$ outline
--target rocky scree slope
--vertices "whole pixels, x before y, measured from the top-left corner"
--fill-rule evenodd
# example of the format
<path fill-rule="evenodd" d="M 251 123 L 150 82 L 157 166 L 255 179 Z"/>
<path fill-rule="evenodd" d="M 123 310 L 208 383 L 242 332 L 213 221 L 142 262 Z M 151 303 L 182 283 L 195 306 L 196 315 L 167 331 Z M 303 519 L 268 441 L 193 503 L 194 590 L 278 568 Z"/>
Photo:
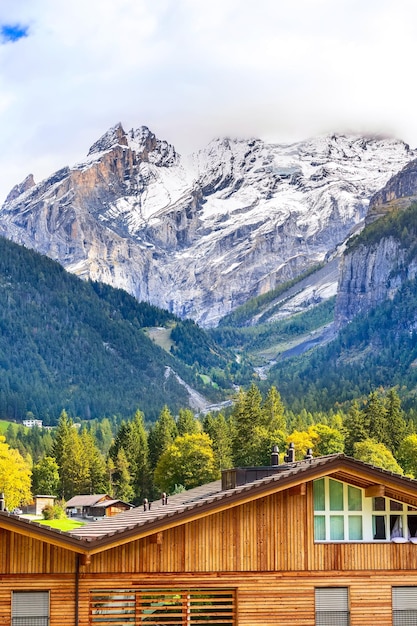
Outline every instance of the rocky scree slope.
<path fill-rule="evenodd" d="M 52 257 L 78 276 L 99 280 L 124 289 L 140 300 L 147 301 L 183 317 L 191 317 L 204 326 L 214 326 L 220 318 L 247 300 L 297 276 L 326 257 L 365 217 L 371 196 L 416 155 L 406 144 L 395 139 L 334 135 L 288 145 L 268 144 L 258 139 L 242 140 L 218 139 L 188 158 L 182 158 L 171 145 L 158 139 L 146 126 L 126 132 L 119 123 L 102 136 L 91 148 L 85 161 L 62 169 L 37 185 L 30 176 L 11 191 L 0 212 L 0 234 Z"/>

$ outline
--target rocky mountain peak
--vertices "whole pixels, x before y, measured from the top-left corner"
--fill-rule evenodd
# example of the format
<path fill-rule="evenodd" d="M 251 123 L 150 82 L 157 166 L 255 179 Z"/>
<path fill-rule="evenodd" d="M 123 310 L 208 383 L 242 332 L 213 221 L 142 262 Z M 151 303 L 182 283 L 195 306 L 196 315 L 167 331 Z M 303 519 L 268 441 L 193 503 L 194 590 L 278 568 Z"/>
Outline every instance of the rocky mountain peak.
<path fill-rule="evenodd" d="M 117 145 L 126 146 L 128 145 L 126 134 L 123 128 L 121 123 L 119 122 L 100 137 L 89 149 L 88 156 L 101 153 L 111 149 Z"/>
<path fill-rule="evenodd" d="M 103 153 L 118 147 L 130 150 L 136 154 L 137 161 L 148 162 L 152 163 L 158 166 L 170 166 L 174 164 L 178 161 L 178 156 L 173 146 L 167 142 L 159 140 L 146 126 L 142 126 L 137 129 L 132 129 L 126 132 L 120 122 L 107 131 L 99 140 L 92 145 L 88 153 L 88 157 L 99 156 Z"/>
<path fill-rule="evenodd" d="M 29 174 L 22 182 L 14 186 L 6 198 L 5 203 L 10 202 L 14 200 L 29 189 L 35 186 L 35 182 L 32 174 Z"/>
<path fill-rule="evenodd" d="M 362 221 L 368 210 L 369 198 L 416 155 L 400 141 L 337 135 L 286 145 L 270 144 L 258 139 L 217 139 L 184 161 L 171 144 L 158 138 L 145 125 L 127 132 L 117 123 L 92 145 L 87 161 L 55 173 L 23 196 L 15 195 L 0 210 L 0 234 L 50 256 L 80 276 L 109 283 L 126 290 L 138 298 L 167 309 L 182 317 L 191 317 L 206 326 L 215 325 L 220 318 L 253 296 L 259 295 L 296 276 L 327 257 Z"/>

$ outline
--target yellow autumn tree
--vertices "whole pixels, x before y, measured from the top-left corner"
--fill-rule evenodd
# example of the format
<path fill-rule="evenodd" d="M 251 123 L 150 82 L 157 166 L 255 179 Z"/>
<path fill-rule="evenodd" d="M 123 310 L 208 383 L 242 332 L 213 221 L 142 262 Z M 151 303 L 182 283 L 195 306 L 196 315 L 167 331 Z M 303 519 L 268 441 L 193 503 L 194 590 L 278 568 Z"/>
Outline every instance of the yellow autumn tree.
<path fill-rule="evenodd" d="M 17 449 L 13 449 L 5 442 L 5 436 L 0 436 L 0 492 L 4 492 L 6 506 L 8 510 L 12 510 L 19 505 L 28 503 L 32 499 L 31 490 L 31 470 Z"/>
<path fill-rule="evenodd" d="M 177 437 L 174 441 L 162 454 L 157 464 L 154 475 L 155 483 L 160 490 L 172 493 L 176 486 L 181 485 L 187 489 L 195 487 L 217 479 L 221 476 L 217 467 L 211 441 L 206 433 L 188 434 Z"/>

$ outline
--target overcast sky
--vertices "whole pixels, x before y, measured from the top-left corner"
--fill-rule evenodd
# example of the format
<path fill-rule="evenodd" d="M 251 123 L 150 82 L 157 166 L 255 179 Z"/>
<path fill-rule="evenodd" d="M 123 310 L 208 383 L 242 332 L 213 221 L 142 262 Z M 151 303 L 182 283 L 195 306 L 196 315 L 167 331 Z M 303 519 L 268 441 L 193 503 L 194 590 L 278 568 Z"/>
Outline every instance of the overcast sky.
<path fill-rule="evenodd" d="M 146 124 L 158 137 L 172 142 L 180 153 L 187 154 L 218 136 L 259 137 L 268 141 L 287 142 L 333 131 L 392 134 L 417 148 L 417 85 L 415 77 L 417 2 L 409 0 L 0 0 L 0 204 L 10 189 L 32 172 L 37 182 L 60 167 L 82 160 L 92 143 L 119 120 L 126 130 Z"/>

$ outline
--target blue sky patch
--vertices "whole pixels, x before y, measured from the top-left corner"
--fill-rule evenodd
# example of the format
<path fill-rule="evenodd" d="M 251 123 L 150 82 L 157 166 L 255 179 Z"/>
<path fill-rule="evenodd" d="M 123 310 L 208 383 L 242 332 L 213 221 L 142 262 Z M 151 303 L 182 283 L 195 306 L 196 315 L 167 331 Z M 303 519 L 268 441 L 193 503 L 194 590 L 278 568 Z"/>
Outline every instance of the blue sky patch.
<path fill-rule="evenodd" d="M 3 42 L 14 42 L 18 40 L 27 36 L 28 34 L 28 27 L 17 24 L 4 24 L 0 26 L 0 37 Z"/>

